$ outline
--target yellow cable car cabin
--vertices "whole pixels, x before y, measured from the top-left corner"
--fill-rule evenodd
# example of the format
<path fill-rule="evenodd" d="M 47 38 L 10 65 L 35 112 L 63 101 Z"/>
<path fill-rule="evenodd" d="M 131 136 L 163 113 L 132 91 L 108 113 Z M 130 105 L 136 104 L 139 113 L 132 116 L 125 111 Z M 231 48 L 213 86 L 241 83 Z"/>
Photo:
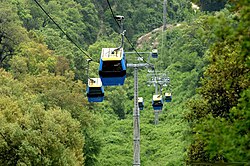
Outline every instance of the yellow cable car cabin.
<path fill-rule="evenodd" d="M 142 110 L 143 110 L 144 106 L 144 104 L 143 97 L 138 97 L 138 101 L 139 109 Z"/>
<path fill-rule="evenodd" d="M 89 78 L 88 80 L 87 93 L 88 101 L 91 102 L 102 102 L 104 99 L 104 89 L 102 85 L 102 82 L 100 78 Z"/>
<path fill-rule="evenodd" d="M 163 100 L 162 95 L 153 95 L 152 105 L 154 110 L 162 110 L 163 104 Z"/>

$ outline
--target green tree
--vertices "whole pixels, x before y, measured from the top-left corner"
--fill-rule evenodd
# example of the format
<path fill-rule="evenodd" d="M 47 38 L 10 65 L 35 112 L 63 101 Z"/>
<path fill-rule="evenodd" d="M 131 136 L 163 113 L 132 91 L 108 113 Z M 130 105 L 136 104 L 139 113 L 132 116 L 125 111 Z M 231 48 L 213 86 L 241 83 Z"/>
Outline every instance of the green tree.
<path fill-rule="evenodd" d="M 248 113 L 244 112 L 248 110 L 243 106 L 249 103 L 245 101 L 248 95 L 248 89 L 250 85 L 249 77 L 249 59 L 247 55 L 246 49 L 249 49 L 249 36 L 247 35 L 249 32 L 246 27 L 249 25 L 249 6 L 248 2 L 244 0 L 233 4 L 238 7 L 233 9 L 239 14 L 235 15 L 225 15 L 225 12 L 221 12 L 214 17 L 212 17 L 212 23 L 219 29 L 216 29 L 215 33 L 218 38 L 215 44 L 210 48 L 209 53 L 210 63 L 204 74 L 204 78 L 202 81 L 202 86 L 199 91 L 201 98 L 191 104 L 192 109 L 189 115 L 190 121 L 195 123 L 192 125 L 194 133 L 194 142 L 191 146 L 189 152 L 189 161 L 211 161 L 234 162 L 244 162 L 248 160 L 248 154 L 243 147 L 245 146 L 245 142 L 249 141 L 249 139 L 245 137 L 250 133 L 242 127 L 242 134 L 235 126 L 239 125 L 238 118 L 246 119 L 246 121 L 241 123 L 243 126 L 248 124 Z M 238 116 L 234 113 L 240 108 L 242 114 Z M 238 153 L 242 154 L 240 158 Z M 197 156 L 197 154 L 202 154 L 201 156 Z"/>
<path fill-rule="evenodd" d="M 88 111 L 89 107 L 86 97 L 83 92 L 87 88 L 79 81 L 75 80 L 74 73 L 70 69 L 68 61 L 64 56 L 55 56 L 54 52 L 50 50 L 43 44 L 32 41 L 32 42 L 21 43 L 17 49 L 17 54 L 10 62 L 10 71 L 16 79 L 22 82 L 26 85 L 26 89 L 36 96 L 36 101 L 40 104 L 44 111 L 57 110 L 59 109 L 69 113 L 72 118 L 80 124 L 81 139 L 85 139 L 85 145 L 81 147 L 82 152 L 82 156 L 88 164 L 93 165 L 96 161 L 95 156 L 100 152 L 100 143 L 98 138 L 95 133 L 99 122 L 97 122 L 97 117 Z M 75 165 L 74 163 L 69 165 Z"/>
<path fill-rule="evenodd" d="M 0 91 L 1 95 L 0 100 L 1 101 L 0 108 L 1 119 L 0 136 L 0 161 L 1 165 L 78 165 L 82 165 L 84 161 L 83 154 L 84 139 L 81 133 L 81 128 L 80 124 L 77 120 L 72 118 L 71 114 L 67 111 L 59 108 L 52 108 L 45 111 L 43 105 L 39 99 L 39 95 L 36 94 L 23 83 L 15 79 L 8 73 L 1 69 L 1 86 Z"/>
<path fill-rule="evenodd" d="M 224 8 L 226 3 L 229 1 L 227 0 L 191 0 L 195 3 L 199 5 L 202 11 L 218 11 Z"/>
<path fill-rule="evenodd" d="M 21 22 L 18 17 L 17 12 L 14 7 L 9 2 L 5 2 L 1 1 L 0 4 L 0 66 L 3 67 L 3 66 L 7 67 L 7 63 L 3 63 L 4 60 L 9 58 L 14 55 L 15 46 L 22 42 L 23 41 L 28 40 L 26 31 L 22 26 Z"/>

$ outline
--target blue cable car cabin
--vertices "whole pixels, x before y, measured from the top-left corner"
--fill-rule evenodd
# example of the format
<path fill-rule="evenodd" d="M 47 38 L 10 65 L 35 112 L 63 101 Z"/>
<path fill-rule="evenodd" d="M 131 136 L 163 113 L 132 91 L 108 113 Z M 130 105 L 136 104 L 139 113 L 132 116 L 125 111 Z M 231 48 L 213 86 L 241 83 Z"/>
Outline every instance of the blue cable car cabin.
<path fill-rule="evenodd" d="M 138 100 L 139 110 L 143 110 L 144 106 L 144 102 L 142 97 L 138 97 Z"/>
<path fill-rule="evenodd" d="M 151 53 L 152 58 L 158 58 L 158 53 L 157 49 L 153 49 Z"/>
<path fill-rule="evenodd" d="M 153 95 L 152 105 L 154 110 L 162 110 L 163 104 L 163 100 L 162 95 Z"/>
<path fill-rule="evenodd" d="M 102 85 L 101 79 L 99 78 L 89 78 L 88 80 L 87 93 L 88 101 L 91 102 L 102 102 L 104 99 L 104 89 Z"/>
<path fill-rule="evenodd" d="M 102 81 L 103 86 L 112 86 L 123 85 L 126 77 L 126 62 L 125 55 L 123 49 L 124 48 L 121 48 L 117 50 L 117 48 L 102 48 L 102 51 L 100 61 L 99 74 Z"/>
<path fill-rule="evenodd" d="M 171 102 L 172 100 L 172 94 L 170 93 L 165 93 L 165 102 Z"/>

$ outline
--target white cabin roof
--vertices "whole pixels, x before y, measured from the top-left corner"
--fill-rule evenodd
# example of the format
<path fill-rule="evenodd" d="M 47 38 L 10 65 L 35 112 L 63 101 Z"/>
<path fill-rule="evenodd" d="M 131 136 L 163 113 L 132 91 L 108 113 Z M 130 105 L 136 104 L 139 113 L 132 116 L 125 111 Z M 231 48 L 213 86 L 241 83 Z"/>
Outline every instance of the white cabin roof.
<path fill-rule="evenodd" d="M 143 102 L 143 97 L 138 97 L 138 102 L 142 102 L 141 103 Z"/>
<path fill-rule="evenodd" d="M 158 101 L 162 100 L 162 95 L 153 95 L 153 99 L 154 101 Z"/>
<path fill-rule="evenodd" d="M 123 48 L 118 49 L 120 50 L 115 50 L 118 48 L 102 48 L 101 59 L 104 61 L 110 61 L 117 60 L 121 60 L 123 55 Z"/>
<path fill-rule="evenodd" d="M 102 82 L 100 78 L 89 78 L 88 81 L 88 86 L 91 87 L 101 87 L 102 86 Z"/>
<path fill-rule="evenodd" d="M 165 93 L 165 96 L 171 96 L 171 93 Z"/>

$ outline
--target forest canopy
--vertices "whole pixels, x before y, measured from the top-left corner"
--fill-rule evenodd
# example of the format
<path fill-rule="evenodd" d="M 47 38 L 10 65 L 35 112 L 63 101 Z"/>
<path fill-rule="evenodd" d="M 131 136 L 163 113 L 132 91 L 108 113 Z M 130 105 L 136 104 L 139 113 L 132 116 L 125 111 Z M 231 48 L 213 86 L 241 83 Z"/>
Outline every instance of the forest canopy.
<path fill-rule="evenodd" d="M 141 157 L 141 165 L 189 165 L 200 163 L 212 164 L 217 163 L 249 165 L 250 154 L 249 149 L 250 103 L 250 60 L 249 56 L 250 44 L 250 2 L 246 0 L 195 0 L 191 2 L 187 0 L 168 0 L 166 6 L 166 30 L 162 30 L 163 18 L 163 1 L 157 0 L 132 1 L 114 0 L 107 1 L 89 0 L 0 0 L 0 136 L 0 165 L 85 165 L 90 166 L 131 165 L 133 161 L 133 127 L 134 81 L 133 70 L 128 68 L 124 86 L 105 87 L 104 103 L 89 103 L 86 94 L 86 85 L 88 77 L 98 77 L 99 60 L 102 48 L 113 48 L 120 45 L 120 30 L 115 21 L 112 14 L 125 16 L 124 27 L 127 39 L 124 46 L 125 53 L 133 50 L 146 52 L 151 51 L 155 46 L 158 50 L 158 59 L 150 59 L 150 63 L 154 64 L 156 71 L 167 75 L 170 79 L 170 84 L 162 89 L 162 93 L 172 93 L 173 101 L 165 104 L 159 116 L 159 124 L 155 124 L 155 116 L 152 106 L 152 98 L 155 93 L 155 87 L 148 86 L 147 82 L 150 77 L 147 69 L 140 69 L 138 77 L 139 83 L 139 96 L 144 98 L 144 110 L 140 111 Z M 131 63 L 138 59 L 137 55 L 126 54 L 127 62 Z M 86 54 L 93 59 L 88 69 Z M 142 55 L 147 61 L 149 55 Z M 192 8 L 195 4 L 199 7 Z"/>

